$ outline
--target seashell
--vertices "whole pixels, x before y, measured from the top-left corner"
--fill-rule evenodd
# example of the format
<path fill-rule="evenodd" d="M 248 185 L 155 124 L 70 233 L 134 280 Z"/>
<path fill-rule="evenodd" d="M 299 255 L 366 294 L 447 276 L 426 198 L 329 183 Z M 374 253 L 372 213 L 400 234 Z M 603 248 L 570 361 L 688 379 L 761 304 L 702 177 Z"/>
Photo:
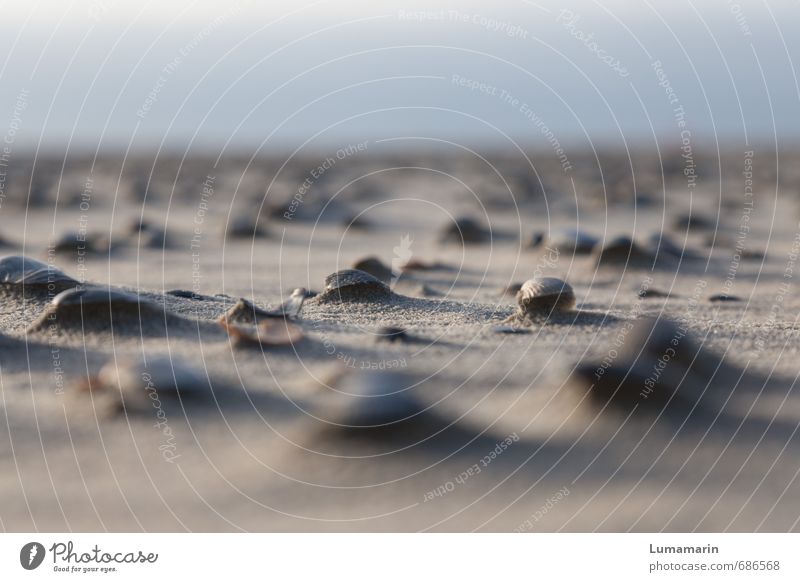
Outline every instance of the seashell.
<path fill-rule="evenodd" d="M 709 302 L 738 302 L 743 300 L 739 297 L 726 294 L 717 294 L 709 296 L 708 299 Z"/>
<path fill-rule="evenodd" d="M 0 285 L 4 288 L 18 289 L 29 288 L 33 290 L 58 292 L 81 285 L 78 281 L 68 276 L 64 272 L 57 268 L 32 258 L 20 255 L 13 255 L 0 258 Z"/>
<path fill-rule="evenodd" d="M 475 219 L 468 217 L 461 217 L 443 228 L 440 235 L 440 242 L 445 243 L 478 244 L 486 242 L 490 237 L 491 233 L 477 222 Z"/>
<path fill-rule="evenodd" d="M 589 254 L 599 242 L 598 238 L 586 232 L 575 229 L 566 229 L 557 232 L 555 235 L 551 236 L 548 245 L 559 252 L 569 255 L 582 254 Z"/>
<path fill-rule="evenodd" d="M 544 277 L 529 280 L 524 283 L 517 295 L 518 308 L 516 316 L 520 319 L 528 319 L 548 315 L 552 313 L 569 311 L 575 307 L 576 299 L 572 287 L 566 282 L 558 278 Z"/>
<path fill-rule="evenodd" d="M 249 214 L 244 214 L 235 218 L 227 225 L 226 236 L 229 239 L 246 239 L 263 238 L 267 236 L 266 229 L 260 224 L 258 220 Z"/>
<path fill-rule="evenodd" d="M 261 308 L 244 298 L 240 298 L 235 305 L 219 318 L 219 321 L 223 323 L 233 323 L 256 324 L 260 318 L 296 318 L 299 314 L 305 300 L 308 296 L 307 290 L 303 288 L 297 288 L 292 293 L 288 299 L 278 308 L 274 310 L 266 310 Z"/>
<path fill-rule="evenodd" d="M 56 241 L 49 246 L 54 253 L 62 255 L 72 255 L 77 257 L 81 257 L 90 254 L 108 253 L 111 249 L 111 243 L 106 235 L 97 233 L 89 234 L 74 232 L 69 232 L 64 234 Z"/>
<path fill-rule="evenodd" d="M 71 308 L 88 306 L 95 307 L 106 306 L 124 309 L 131 307 L 135 308 L 141 305 L 147 305 L 151 302 L 137 295 L 113 288 L 92 287 L 92 288 L 71 289 L 62 292 L 55 296 L 51 304 L 63 312 Z"/>
<path fill-rule="evenodd" d="M 402 268 L 403 271 L 416 271 L 441 270 L 446 270 L 450 268 L 446 265 L 439 262 L 429 262 L 418 259 L 411 259 L 405 263 Z"/>
<path fill-rule="evenodd" d="M 265 347 L 273 347 L 293 345 L 303 339 L 304 335 L 300 327 L 285 320 L 265 320 L 254 326 L 242 326 L 221 321 L 220 325 L 224 328 L 237 345 L 247 345 Z"/>
<path fill-rule="evenodd" d="M 166 230 L 158 227 L 144 219 L 139 219 L 131 222 L 128 229 L 128 238 L 131 244 L 135 244 L 142 248 L 163 249 L 173 247 L 171 238 Z"/>
<path fill-rule="evenodd" d="M 392 270 L 376 257 L 370 256 L 357 261 L 353 264 L 353 268 L 367 273 L 384 282 L 388 283 L 392 279 L 393 275 Z"/>
<path fill-rule="evenodd" d="M 654 298 L 670 298 L 671 294 L 670 293 L 651 288 L 645 289 L 640 289 L 637 294 L 639 298 L 645 299 Z"/>
<path fill-rule="evenodd" d="M 512 283 L 505 287 L 502 292 L 502 295 L 508 295 L 515 296 L 521 290 L 523 283 Z"/>
<path fill-rule="evenodd" d="M 657 256 L 664 254 L 677 258 L 684 259 L 693 259 L 698 257 L 698 253 L 688 248 L 684 248 L 676 243 L 666 233 L 660 232 L 655 232 L 647 238 L 647 244 L 652 253 Z"/>
<path fill-rule="evenodd" d="M 675 217 L 672 224 L 673 228 L 680 231 L 717 230 L 717 221 L 715 217 L 712 217 L 695 212 L 689 212 Z"/>
<path fill-rule="evenodd" d="M 596 248 L 594 255 L 594 262 L 597 267 L 608 266 L 616 266 L 636 268 L 637 267 L 648 267 L 653 265 L 655 257 L 635 243 L 630 237 L 625 236 L 621 236 L 613 239 L 606 244 Z"/>
<path fill-rule="evenodd" d="M 762 261 L 766 259 L 766 251 L 764 251 L 753 249 L 743 249 L 740 253 L 740 258 L 743 260 L 755 260 Z"/>
<path fill-rule="evenodd" d="M 373 223 L 363 215 L 347 214 L 341 221 L 341 223 L 345 228 L 353 230 L 369 230 L 373 228 Z"/>
<path fill-rule="evenodd" d="M 325 289 L 316 299 L 321 302 L 351 302 L 373 301 L 388 298 L 393 294 L 387 285 L 372 275 L 359 270 L 351 269 L 345 269 L 329 275 L 325 280 Z"/>
<path fill-rule="evenodd" d="M 212 393 L 208 378 L 180 359 L 155 356 L 144 359 L 111 361 L 100 369 L 97 375 L 73 387 L 79 391 L 90 391 L 95 408 L 105 409 L 107 413 L 133 413 L 157 415 L 161 406 L 190 399 L 197 399 Z"/>
<path fill-rule="evenodd" d="M 30 326 L 27 331 L 32 332 L 51 330 L 56 326 L 61 329 L 81 333 L 92 331 L 112 331 L 116 334 L 132 333 L 138 335 L 163 334 L 167 323 L 177 324 L 187 321 L 173 314 L 169 314 L 158 304 L 151 300 L 132 293 L 112 288 L 99 287 L 67 289 L 56 295 L 44 311 Z"/>

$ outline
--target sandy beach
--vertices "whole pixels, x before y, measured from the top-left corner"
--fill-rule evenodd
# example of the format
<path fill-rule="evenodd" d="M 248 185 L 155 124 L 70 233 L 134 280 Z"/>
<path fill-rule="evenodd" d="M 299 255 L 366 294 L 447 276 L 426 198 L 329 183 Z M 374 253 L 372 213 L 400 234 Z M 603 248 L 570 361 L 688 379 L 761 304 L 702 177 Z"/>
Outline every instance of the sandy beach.
<path fill-rule="evenodd" d="M 367 141 L 302 156 L 158 157 L 30 158 L 8 177 L 2 208 L 2 254 L 44 262 L 51 285 L 15 279 L 20 267 L 5 262 L 0 309 L 0 473 L 0 527 L 14 531 L 797 531 L 800 520 L 797 372 L 798 297 L 794 278 L 799 254 L 796 156 L 755 151 L 695 152 L 696 185 L 677 149 L 660 157 L 613 151 L 572 153 L 568 170 L 554 151 L 441 152 L 417 142 L 403 148 Z M 516 318 L 519 284 L 541 277 L 556 277 L 574 290 L 575 308 L 522 322 Z M 218 321 L 242 297 L 264 311 L 264 338 L 261 344 L 231 335 Z M 379 281 L 368 294 L 345 297 L 326 287 L 326 277 L 371 256 Z M 309 291 L 298 314 L 273 317 L 298 287 Z M 347 427 L 351 419 L 396 416 L 397 427 Z M 242 334 L 255 334 L 257 317 L 239 321 Z"/>

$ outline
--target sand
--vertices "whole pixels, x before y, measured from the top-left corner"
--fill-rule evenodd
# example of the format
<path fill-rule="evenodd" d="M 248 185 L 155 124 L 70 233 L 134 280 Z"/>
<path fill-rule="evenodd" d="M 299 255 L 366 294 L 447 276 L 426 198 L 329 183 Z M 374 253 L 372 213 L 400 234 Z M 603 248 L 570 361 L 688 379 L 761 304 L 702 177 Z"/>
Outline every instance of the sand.
<path fill-rule="evenodd" d="M 746 194 L 739 153 L 725 153 L 721 180 L 711 154 L 697 162 L 710 170 L 691 190 L 679 168 L 663 175 L 657 158 L 634 159 L 635 184 L 624 155 L 574 157 L 575 170 L 565 174 L 556 160 L 532 154 L 541 183 L 519 153 L 497 153 L 488 165 L 476 157 L 378 151 L 354 153 L 317 172 L 326 156 L 226 160 L 164 158 L 154 166 L 144 157 L 69 160 L 62 174 L 58 158 L 37 160 L 35 191 L 29 195 L 30 171 L 15 175 L 2 206 L 4 253 L 48 261 L 78 280 L 140 293 L 166 314 L 98 323 L 96 313 L 55 328 L 34 325 L 51 298 L 6 292 L 0 305 L 0 497 L 0 526 L 8 531 L 797 531 L 800 501 L 798 438 L 800 403 L 794 389 L 798 359 L 797 232 L 797 178 L 790 163 L 781 164 L 780 188 L 771 156 L 759 154 L 753 195 Z M 655 315 L 679 322 L 693 340 L 720 357 L 746 379 L 714 378 L 697 397 L 704 411 L 679 416 L 599 406 L 573 373 L 578 363 L 600 363 L 613 349 L 622 350 L 635 320 Z M 369 255 L 396 271 L 410 259 L 442 264 L 390 279 L 390 300 L 344 303 L 307 300 L 297 322 L 306 338 L 292 346 L 256 348 L 235 345 L 215 321 L 242 296 L 265 309 L 278 307 L 299 286 L 320 293 L 326 276 Z M 442 425 L 443 432 L 411 443 L 382 435 L 344 437 L 321 420 L 338 399 L 361 369 L 388 369 Z M 176 400 L 164 392 L 152 409 L 111 412 L 81 386 L 105 366 L 165 357 L 206 378 L 197 398 Z M 698 256 L 650 270 L 639 265 L 595 267 L 593 257 L 549 250 L 548 241 L 532 249 L 527 242 L 537 230 L 550 236 L 575 227 L 607 241 L 620 234 L 642 239 L 661 232 Z M 494 331 L 516 308 L 515 298 L 503 289 L 537 275 L 560 277 L 573 286 L 581 316 L 535 324 L 519 335 Z M 48 242 L 81 228 L 98 235 L 100 249 L 83 257 L 48 253 Z M 490 232 L 484 243 L 441 243 L 441 229 L 463 215 L 473 217 Z M 240 217 L 260 223 L 263 236 L 226 236 L 226 227 Z M 679 229 L 672 223 L 688 211 L 711 218 L 711 226 Z M 154 241 L 131 232 L 131 222 L 144 217 L 160 233 Z M 382 326 L 402 326 L 413 341 L 387 341 L 378 334 Z M 643 286 L 670 293 L 670 297 L 639 298 Z M 741 301 L 711 302 L 707 298 L 723 292 Z M 750 257 L 736 250 L 741 239 Z"/>

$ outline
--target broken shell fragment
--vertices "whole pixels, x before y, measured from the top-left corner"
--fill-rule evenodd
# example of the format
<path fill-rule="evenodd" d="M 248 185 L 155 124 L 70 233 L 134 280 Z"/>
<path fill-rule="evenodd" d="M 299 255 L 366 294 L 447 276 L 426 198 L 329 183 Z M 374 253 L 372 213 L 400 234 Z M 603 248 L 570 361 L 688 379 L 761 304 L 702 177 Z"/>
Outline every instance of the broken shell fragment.
<path fill-rule="evenodd" d="M 259 307 L 247 299 L 241 298 L 224 314 L 219 319 L 220 322 L 225 323 L 248 324 L 254 324 L 258 323 L 260 319 L 292 318 L 296 318 L 299 314 L 305 301 L 309 294 L 305 288 L 296 288 L 289 297 L 281 306 L 274 310 L 266 310 Z"/>
<path fill-rule="evenodd" d="M 316 299 L 321 302 L 360 302 L 380 300 L 388 298 L 393 294 L 387 285 L 372 275 L 356 269 L 345 269 L 329 275 L 325 280 L 325 289 Z"/>
<path fill-rule="evenodd" d="M 245 345 L 265 347 L 275 347 L 292 345 L 302 340 L 304 336 L 300 327 L 285 320 L 266 320 L 255 326 L 245 326 L 220 322 L 220 324 L 227 332 L 237 345 Z"/>

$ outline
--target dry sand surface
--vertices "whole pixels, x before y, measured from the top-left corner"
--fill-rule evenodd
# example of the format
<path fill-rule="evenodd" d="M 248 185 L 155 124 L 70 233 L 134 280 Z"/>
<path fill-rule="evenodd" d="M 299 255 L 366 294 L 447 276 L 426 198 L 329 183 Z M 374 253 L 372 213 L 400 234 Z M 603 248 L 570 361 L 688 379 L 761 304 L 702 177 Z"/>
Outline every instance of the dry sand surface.
<path fill-rule="evenodd" d="M 798 351 L 798 160 L 755 152 L 752 163 L 740 152 L 694 154 L 698 181 L 687 179 L 680 155 L 630 157 L 624 152 L 574 157 L 566 171 L 552 153 L 406 154 L 369 144 L 362 148 L 295 157 L 169 158 L 31 159 L 10 176 L 0 210 L 5 255 L 36 259 L 57 268 L 90 291 L 51 304 L 58 289 L 13 282 L 11 267 L 4 269 L 0 323 L 0 525 L 4 530 L 215 531 L 776 531 L 797 530 L 800 517 Z M 321 294 L 327 276 L 372 256 L 387 266 L 386 289 L 341 298 L 336 291 L 308 298 L 296 318 L 269 318 L 269 341 L 249 343 L 229 335 L 217 321 L 240 297 L 273 311 L 299 287 Z M 575 290 L 575 310 L 504 323 L 518 307 L 512 286 L 538 276 L 563 279 Z M 603 246 L 622 234 L 638 242 L 629 254 L 573 253 L 571 229 Z M 465 243 L 442 234 L 465 216 L 477 224 L 460 223 Z M 49 246 L 70 231 L 88 240 Z M 359 419 L 391 420 L 390 426 L 363 428 Z M 384 327 L 404 328 L 406 337 L 385 337 Z M 256 328 L 240 321 L 241 333 L 254 334 Z M 287 341 L 297 325 L 305 337 Z M 108 285 L 130 294 L 109 296 Z M 720 293 L 738 301 L 710 301 Z"/>

